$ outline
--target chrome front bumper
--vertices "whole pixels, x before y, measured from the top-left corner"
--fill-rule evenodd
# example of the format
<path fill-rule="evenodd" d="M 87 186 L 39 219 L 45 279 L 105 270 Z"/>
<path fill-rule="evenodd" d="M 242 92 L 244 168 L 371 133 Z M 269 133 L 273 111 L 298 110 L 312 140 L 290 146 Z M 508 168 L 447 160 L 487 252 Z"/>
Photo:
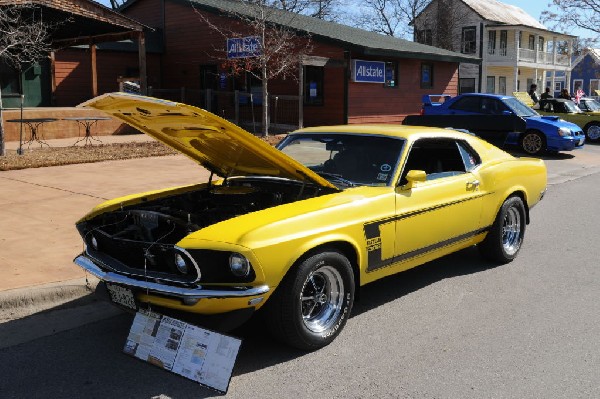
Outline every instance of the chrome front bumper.
<path fill-rule="evenodd" d="M 180 287 L 149 281 L 144 281 L 131 278 L 123 275 L 108 271 L 104 271 L 85 255 L 79 255 L 74 259 L 74 263 L 101 280 L 105 282 L 123 285 L 129 287 L 142 289 L 146 291 L 187 300 L 197 300 L 205 298 L 237 298 L 250 297 L 264 294 L 269 292 L 269 285 L 264 285 L 253 287 L 223 287 L 223 289 L 205 289 L 200 286 L 193 288 Z"/>

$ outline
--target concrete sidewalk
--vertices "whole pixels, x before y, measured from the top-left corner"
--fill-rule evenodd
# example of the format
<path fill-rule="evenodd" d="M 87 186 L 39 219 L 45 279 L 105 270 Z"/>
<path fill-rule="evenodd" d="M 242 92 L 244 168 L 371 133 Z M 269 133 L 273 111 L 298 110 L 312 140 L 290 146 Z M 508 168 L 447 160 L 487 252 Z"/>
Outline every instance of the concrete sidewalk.
<path fill-rule="evenodd" d="M 75 228 L 75 222 L 95 206 L 105 200 L 133 193 L 207 181 L 209 173 L 184 155 L 179 155 L 40 168 L 0 172 L 0 311 L 41 300 L 52 302 L 49 298 L 55 297 L 59 300 L 65 301 L 84 292 L 86 277 L 84 272 L 72 262 L 73 258 L 83 250 L 82 240 Z M 129 136 L 101 136 L 103 143 L 154 140 L 146 135 Z M 47 140 L 52 147 L 69 146 L 75 141 L 71 139 Z M 18 146 L 18 142 L 7 142 L 7 148 L 15 150 Z"/>

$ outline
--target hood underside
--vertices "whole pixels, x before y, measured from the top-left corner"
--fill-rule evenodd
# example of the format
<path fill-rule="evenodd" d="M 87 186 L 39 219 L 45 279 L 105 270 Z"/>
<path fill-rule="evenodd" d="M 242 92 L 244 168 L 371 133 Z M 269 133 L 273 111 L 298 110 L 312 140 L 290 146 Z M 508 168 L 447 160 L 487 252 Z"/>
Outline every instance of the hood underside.
<path fill-rule="evenodd" d="M 125 93 L 108 93 L 85 102 L 79 107 L 90 107 L 104 112 L 151 136 L 191 158 L 210 171 L 222 177 L 241 176 L 273 176 L 309 182 L 328 188 L 336 188 L 332 184 L 295 160 L 289 157 L 262 140 L 234 124 L 205 110 L 181 103 Z"/>

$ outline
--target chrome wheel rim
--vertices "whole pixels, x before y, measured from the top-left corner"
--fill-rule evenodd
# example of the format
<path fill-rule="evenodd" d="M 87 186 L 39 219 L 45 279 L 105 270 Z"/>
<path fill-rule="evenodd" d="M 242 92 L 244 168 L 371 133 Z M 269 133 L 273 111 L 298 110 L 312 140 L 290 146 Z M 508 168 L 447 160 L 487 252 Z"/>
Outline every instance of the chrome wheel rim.
<path fill-rule="evenodd" d="M 539 135 L 535 134 L 528 134 L 523 138 L 523 142 L 522 144 L 523 148 L 527 153 L 532 154 L 538 153 L 542 148 L 543 142 L 542 144 L 542 139 Z"/>
<path fill-rule="evenodd" d="M 336 269 L 330 266 L 322 266 L 310 274 L 304 283 L 301 293 L 300 299 L 301 313 L 305 327 L 311 331 L 317 333 L 323 332 L 331 327 L 338 321 L 344 298 L 344 284 L 341 275 Z"/>
<path fill-rule="evenodd" d="M 591 125 L 587 130 L 587 135 L 590 140 L 598 140 L 600 137 L 600 125 Z"/>
<path fill-rule="evenodd" d="M 503 222 L 502 233 L 502 244 L 504 249 L 507 254 L 512 256 L 519 250 L 521 243 L 521 215 L 518 209 L 511 207 L 508 210 Z"/>

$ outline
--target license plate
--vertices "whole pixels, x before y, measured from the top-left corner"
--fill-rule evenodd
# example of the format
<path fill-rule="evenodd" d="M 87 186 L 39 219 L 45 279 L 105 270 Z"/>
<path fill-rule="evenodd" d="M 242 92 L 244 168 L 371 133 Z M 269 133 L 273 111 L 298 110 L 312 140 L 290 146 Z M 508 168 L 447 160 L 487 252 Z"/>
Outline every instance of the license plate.
<path fill-rule="evenodd" d="M 113 302 L 122 306 L 135 310 L 137 310 L 137 308 L 134 295 L 131 289 L 124 287 L 107 283 L 106 284 L 110 297 Z"/>

